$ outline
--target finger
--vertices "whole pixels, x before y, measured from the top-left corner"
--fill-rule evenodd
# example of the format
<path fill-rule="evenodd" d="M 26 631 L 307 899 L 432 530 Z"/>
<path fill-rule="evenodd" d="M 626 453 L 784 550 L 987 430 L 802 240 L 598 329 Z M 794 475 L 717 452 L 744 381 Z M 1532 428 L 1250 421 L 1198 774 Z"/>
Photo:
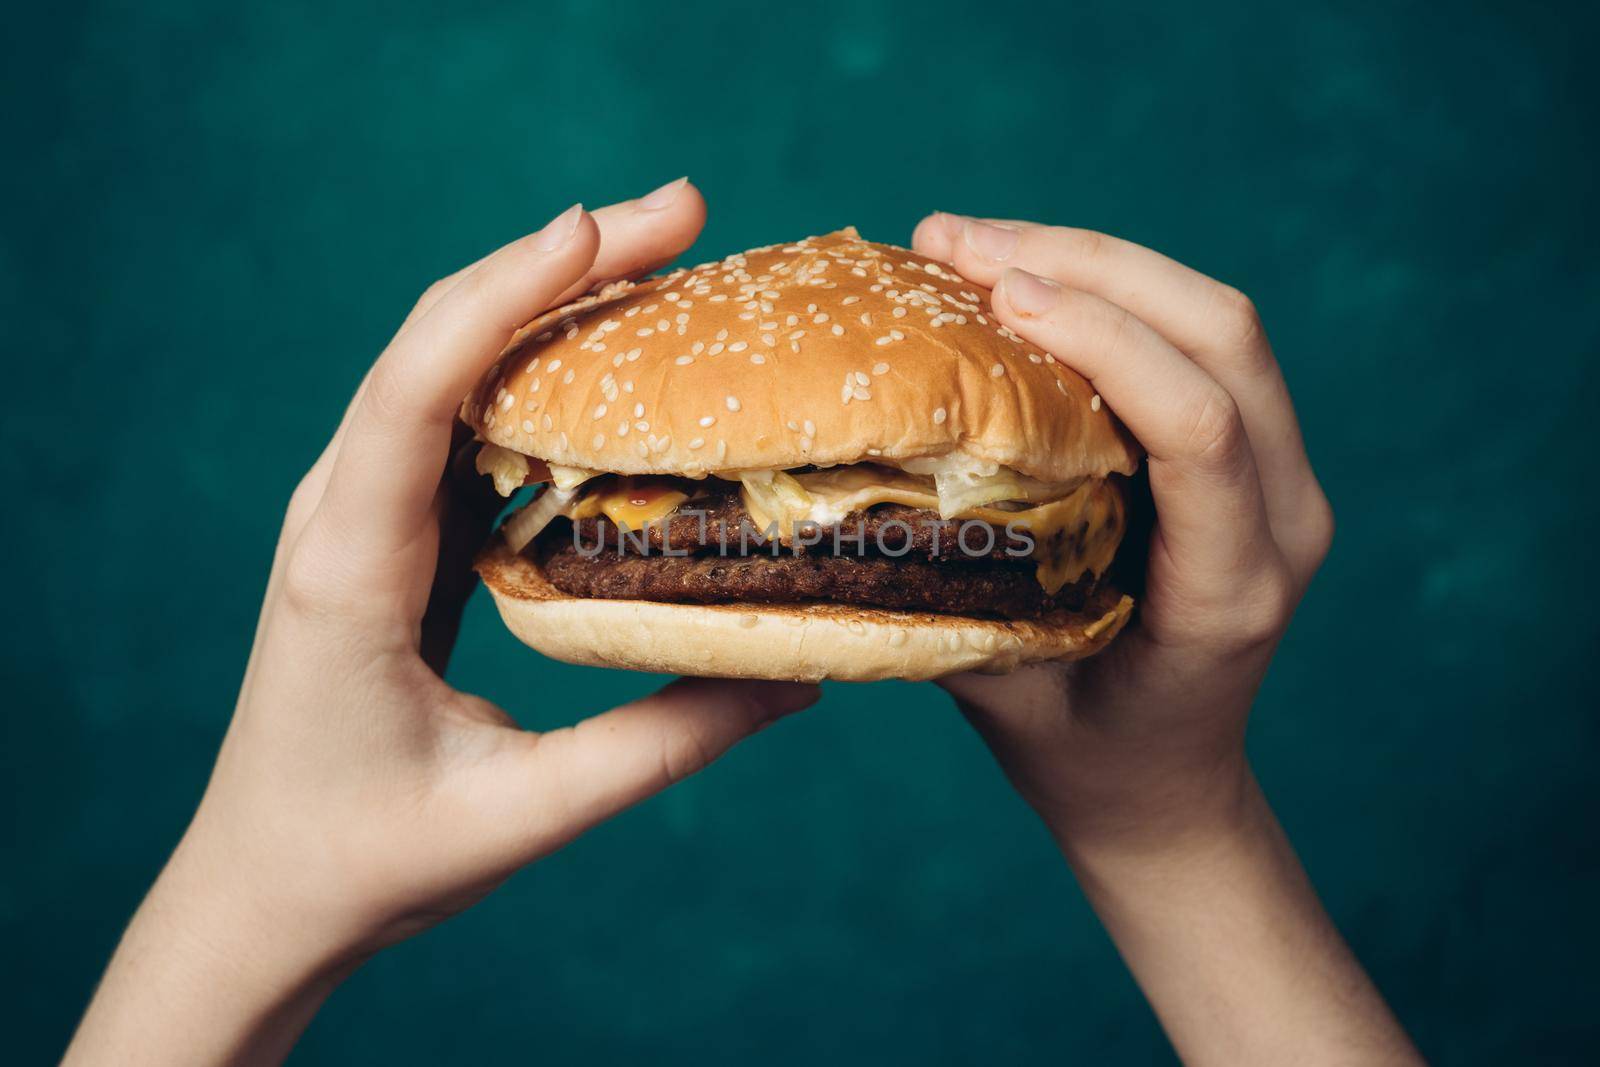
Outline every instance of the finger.
<path fill-rule="evenodd" d="M 641 197 L 602 208 L 591 214 L 600 233 L 599 250 L 591 267 L 581 278 L 551 300 L 551 304 L 563 303 L 602 283 L 621 278 L 633 278 L 671 262 L 691 246 L 703 228 L 706 215 L 705 201 L 696 187 L 683 177 Z M 303 481 L 301 496 L 313 505 L 320 500 L 353 413 L 357 410 L 371 375 L 370 370 L 364 377 L 330 441 Z M 397 333 L 397 337 L 433 309 L 460 281 L 489 260 L 488 256 L 433 283 L 422 294 Z M 303 512 L 291 533 L 297 534 L 308 512 Z"/>
<path fill-rule="evenodd" d="M 1199 364 L 1233 396 L 1258 463 L 1272 528 L 1284 545 L 1300 544 L 1325 520 L 1326 504 L 1311 469 L 1286 384 L 1252 304 L 1236 290 L 1140 245 L 1091 231 L 1002 220 L 962 219 L 940 214 L 937 224 L 920 226 L 914 238 L 929 255 L 946 254 L 960 273 L 991 288 L 1009 266 L 1053 279 L 1126 308 Z"/>
<path fill-rule="evenodd" d="M 1013 268 L 1002 274 L 992 297 L 996 314 L 1015 331 L 1085 376 L 1147 450 L 1161 546 L 1194 590 L 1210 601 L 1226 603 L 1240 578 L 1253 574 L 1275 557 L 1258 476 L 1235 404 L 1225 389 L 1146 324 L 1125 309 L 1095 296 Z"/>
<path fill-rule="evenodd" d="M 591 213 L 600 232 L 600 248 L 591 269 L 552 303 L 564 303 L 601 284 L 618 279 L 638 277 L 671 262 L 691 246 L 704 227 L 706 212 L 705 201 L 697 188 L 684 176 L 641 197 L 603 207 Z M 484 261 L 480 260 L 429 285 L 405 321 L 406 326 L 432 307 L 465 275 Z"/>
<path fill-rule="evenodd" d="M 448 455 L 448 443 L 459 403 L 518 328 L 547 308 L 593 265 L 600 236 L 592 218 L 577 204 L 541 230 L 495 251 L 395 338 L 374 365 L 340 443 L 317 514 L 336 531 L 346 550 L 380 561 L 412 542 L 425 522 Z"/>
<path fill-rule="evenodd" d="M 585 720 L 573 727 L 527 738 L 529 742 L 508 771 L 506 802 L 521 812 L 529 834 L 542 847 L 565 840 L 703 769 L 738 742 L 778 719 L 816 703 L 821 691 L 812 684 L 699 679 L 679 679 L 652 695 Z M 551 812 L 560 814 L 552 824 Z"/>
<path fill-rule="evenodd" d="M 632 279 L 654 271 L 673 261 L 693 244 L 703 229 L 706 217 L 706 204 L 700 192 L 687 178 L 679 178 L 639 198 L 598 209 L 593 215 L 601 233 L 600 250 L 592 269 L 557 302 L 565 302 L 605 283 L 619 279 Z"/>

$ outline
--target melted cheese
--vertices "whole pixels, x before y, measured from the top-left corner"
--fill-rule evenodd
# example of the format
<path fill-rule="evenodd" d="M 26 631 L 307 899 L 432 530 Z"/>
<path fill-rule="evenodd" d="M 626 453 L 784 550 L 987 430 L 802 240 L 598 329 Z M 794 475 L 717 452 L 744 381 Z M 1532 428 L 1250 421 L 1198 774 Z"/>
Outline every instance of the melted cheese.
<path fill-rule="evenodd" d="M 1125 514 L 1121 493 L 1105 479 L 1087 479 L 1071 487 L 1048 487 L 1019 480 L 1020 494 L 1037 497 L 1053 490 L 1055 497 L 1041 500 L 1019 499 L 1016 509 L 988 506 L 969 507 L 946 517 L 954 521 L 979 520 L 996 528 L 997 543 L 1007 545 L 1008 531 L 1025 532 L 1035 543 L 1031 554 L 1041 586 L 1051 595 L 1088 572 L 1100 576 L 1108 568 L 1124 532 Z M 740 476 L 743 503 L 757 529 L 776 526 L 782 539 L 788 541 L 798 525 L 834 526 L 852 513 L 883 504 L 896 504 L 940 513 L 941 498 L 930 477 L 864 464 L 796 474 L 783 471 L 744 471 Z M 575 520 L 601 515 L 633 531 L 665 518 L 691 498 L 674 478 L 607 478 L 560 512 Z"/>
<path fill-rule="evenodd" d="M 614 482 L 600 486 L 580 500 L 569 512 L 569 517 L 578 520 L 603 514 L 615 524 L 630 531 L 641 531 L 647 524 L 664 519 L 690 498 L 688 494 L 676 488 L 670 480 L 657 478 L 620 478 Z"/>
<path fill-rule="evenodd" d="M 1124 531 L 1125 517 L 1120 493 L 1104 479 L 1087 479 L 1061 497 L 1014 510 L 985 506 L 966 508 L 946 517 L 954 521 L 977 519 L 997 528 L 999 544 L 1006 545 L 1005 530 L 1025 531 L 1034 543 L 1032 555 L 1040 585 L 1052 595 L 1088 571 L 1099 577 L 1109 566 Z M 791 475 L 780 472 L 770 478 L 746 473 L 744 500 L 753 520 L 763 529 L 776 522 L 781 535 L 788 538 L 797 524 L 835 525 L 851 513 L 882 504 L 894 504 L 940 512 L 940 498 L 926 478 L 866 464 Z M 793 483 L 777 492 L 768 488 L 781 477 Z"/>

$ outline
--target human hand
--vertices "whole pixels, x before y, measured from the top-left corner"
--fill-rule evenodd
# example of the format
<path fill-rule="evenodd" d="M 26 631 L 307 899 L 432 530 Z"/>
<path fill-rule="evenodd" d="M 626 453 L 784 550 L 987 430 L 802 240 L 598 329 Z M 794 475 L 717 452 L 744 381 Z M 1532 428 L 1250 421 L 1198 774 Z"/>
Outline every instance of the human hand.
<path fill-rule="evenodd" d="M 588 214 L 576 205 L 543 228 L 430 287 L 367 375 L 331 441 L 294 493 L 288 507 L 238 705 L 196 817 L 125 938 L 68 1057 L 73 1062 L 130 1062 L 129 1049 L 146 1049 L 151 1062 L 207 1062 L 280 1056 L 331 984 L 374 951 L 474 903 L 520 867 L 561 847 L 583 831 L 705 766 L 740 739 L 817 699 L 814 685 L 680 680 L 656 694 L 543 735 L 522 730 L 498 706 L 451 688 L 441 676 L 472 579 L 469 557 L 487 534 L 499 505 L 483 478 L 454 479 L 449 471 L 457 406 L 518 326 L 607 279 L 640 274 L 687 249 L 703 225 L 705 207 L 695 187 L 679 181 L 644 198 Z M 205 1024 L 163 1016 L 189 997 L 205 995 L 210 1006 Z"/>
<path fill-rule="evenodd" d="M 1004 677 L 961 676 L 944 681 L 1011 779 L 1047 824 L 1186 1064 L 1417 1064 L 1417 1053 L 1331 922 L 1247 766 L 1243 734 L 1252 699 L 1296 605 L 1329 548 L 1333 529 L 1330 507 L 1310 468 L 1285 384 L 1254 308 L 1236 291 L 1140 246 L 1086 231 L 936 215 L 918 225 L 914 246 L 994 291 L 994 311 L 1009 327 L 1085 375 L 1146 449 L 1155 513 L 1143 595 L 1135 622 L 1105 652 L 1076 664 L 1035 666 Z"/>
<path fill-rule="evenodd" d="M 994 291 L 994 310 L 1008 326 L 1086 376 L 1146 449 L 1157 522 L 1148 551 L 1147 584 L 1134 623 L 1103 654 L 1075 664 L 1035 666 L 1005 677 L 961 676 L 945 683 L 1019 789 L 1059 837 L 1082 843 L 1179 833 L 1237 803 L 1245 788 L 1244 727 L 1251 702 L 1290 615 L 1328 550 L 1333 530 L 1331 510 L 1308 461 L 1287 389 L 1254 307 L 1237 291 L 1138 245 L 1084 230 L 972 219 L 939 213 L 918 225 L 913 245 Z"/>

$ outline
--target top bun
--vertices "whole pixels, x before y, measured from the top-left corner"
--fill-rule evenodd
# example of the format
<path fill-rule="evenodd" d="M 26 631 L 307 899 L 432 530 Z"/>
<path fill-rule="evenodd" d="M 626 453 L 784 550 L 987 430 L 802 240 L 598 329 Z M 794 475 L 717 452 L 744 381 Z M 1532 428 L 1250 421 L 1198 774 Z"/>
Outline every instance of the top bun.
<path fill-rule="evenodd" d="M 988 290 L 909 250 L 866 241 L 851 229 L 755 250 L 634 284 L 622 281 L 541 316 L 520 331 L 463 405 L 462 417 L 484 440 L 551 463 L 626 474 L 702 475 L 726 471 L 875 462 L 890 464 L 958 451 L 1048 482 L 1135 471 L 1140 452 L 1085 379 L 1001 324 L 993 315 Z"/>

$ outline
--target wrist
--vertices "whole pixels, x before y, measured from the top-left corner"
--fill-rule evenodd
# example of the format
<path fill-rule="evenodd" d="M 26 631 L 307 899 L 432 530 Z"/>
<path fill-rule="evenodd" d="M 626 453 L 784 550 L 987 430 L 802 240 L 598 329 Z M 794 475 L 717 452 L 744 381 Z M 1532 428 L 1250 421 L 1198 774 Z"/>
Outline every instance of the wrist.
<path fill-rule="evenodd" d="M 215 868 L 186 836 L 135 914 L 87 1011 L 65 1059 L 68 1064 L 200 1062 L 274 1062 L 282 1059 L 326 997 L 360 964 L 362 958 L 318 941 L 313 930 L 273 912 L 262 896 L 246 891 L 243 881 Z"/>
<path fill-rule="evenodd" d="M 1253 812 L 1262 795 L 1242 750 L 1233 750 L 1212 758 L 1199 758 L 1179 766 L 1157 761 L 1137 770 L 1118 774 L 1115 768 L 1101 768 L 1101 782 L 1085 775 L 1074 792 L 1042 813 L 1051 834 L 1068 857 L 1119 859 L 1175 855 L 1189 848 L 1202 848 L 1242 832 L 1256 821 Z"/>

